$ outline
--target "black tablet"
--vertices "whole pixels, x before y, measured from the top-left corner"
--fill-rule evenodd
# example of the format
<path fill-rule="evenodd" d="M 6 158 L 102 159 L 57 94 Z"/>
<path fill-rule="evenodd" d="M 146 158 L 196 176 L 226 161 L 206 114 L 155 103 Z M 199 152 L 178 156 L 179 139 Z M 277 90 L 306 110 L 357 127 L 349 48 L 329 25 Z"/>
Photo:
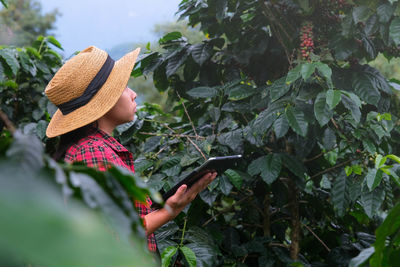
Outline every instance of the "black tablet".
<path fill-rule="evenodd" d="M 216 171 L 220 175 L 224 173 L 228 169 L 235 167 L 238 162 L 242 157 L 242 155 L 231 155 L 233 156 L 228 156 L 214 157 L 210 158 L 200 166 L 195 169 L 190 173 L 187 176 L 165 193 L 162 196 L 165 202 L 169 197 L 175 194 L 176 190 L 182 185 L 185 184 L 189 187 L 191 186 L 206 174 L 206 173 Z"/>

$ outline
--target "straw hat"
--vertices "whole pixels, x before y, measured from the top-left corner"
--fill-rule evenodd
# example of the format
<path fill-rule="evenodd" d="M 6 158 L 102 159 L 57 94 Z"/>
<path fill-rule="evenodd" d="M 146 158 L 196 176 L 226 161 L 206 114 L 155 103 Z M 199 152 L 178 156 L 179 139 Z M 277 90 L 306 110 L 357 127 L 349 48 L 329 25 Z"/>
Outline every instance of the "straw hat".
<path fill-rule="evenodd" d="M 127 54 L 117 61 L 112 60 L 106 52 L 94 46 L 90 46 L 68 61 L 60 68 L 45 89 L 45 93 L 51 102 L 59 108 L 55 113 L 47 127 L 46 134 L 49 138 L 58 136 L 94 122 L 108 112 L 116 103 L 126 87 L 136 60 L 140 50 L 139 48 Z"/>

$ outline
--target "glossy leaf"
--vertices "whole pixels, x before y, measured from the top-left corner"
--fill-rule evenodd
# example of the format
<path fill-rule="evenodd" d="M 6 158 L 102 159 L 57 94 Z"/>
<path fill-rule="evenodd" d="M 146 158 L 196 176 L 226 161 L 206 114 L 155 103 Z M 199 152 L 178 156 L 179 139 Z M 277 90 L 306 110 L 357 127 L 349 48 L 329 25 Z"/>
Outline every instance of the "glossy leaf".
<path fill-rule="evenodd" d="M 383 173 L 381 170 L 373 169 L 369 169 L 367 174 L 365 177 L 366 182 L 368 187 L 370 191 L 372 191 L 380 184 L 383 177 Z"/>
<path fill-rule="evenodd" d="M 161 255 L 162 265 L 162 267 L 170 267 L 171 262 L 172 264 L 172 259 L 174 255 L 175 255 L 178 250 L 179 249 L 175 246 L 172 246 L 165 248 Z"/>
<path fill-rule="evenodd" d="M 286 84 L 286 79 L 287 78 L 283 77 L 274 82 L 271 86 L 269 90 L 270 90 L 271 100 L 273 101 L 278 99 L 288 92 L 290 88 L 291 87 Z"/>
<path fill-rule="evenodd" d="M 4 59 L 4 61 L 11 70 L 12 71 L 12 75 L 16 75 L 18 70 L 20 69 L 20 65 L 17 59 L 16 59 L 14 50 L 7 48 L 3 48 L 5 49 L 0 49 L 0 57 Z"/>
<path fill-rule="evenodd" d="M 377 212 L 382 204 L 385 196 L 385 191 L 381 188 L 379 187 L 372 191 L 362 192 L 361 197 L 361 202 L 364 209 L 368 217 L 372 218 Z"/>
<path fill-rule="evenodd" d="M 227 169 L 224 174 L 228 177 L 229 181 L 238 189 L 240 189 L 243 182 L 243 180 L 241 176 L 238 173 L 231 169 Z"/>
<path fill-rule="evenodd" d="M 349 267 L 355 267 L 362 266 L 371 256 L 375 251 L 374 247 L 369 247 L 371 248 L 367 248 L 361 251 L 358 256 L 352 259 L 349 264 Z"/>
<path fill-rule="evenodd" d="M 308 124 L 309 123 L 305 120 L 304 115 L 301 111 L 299 111 L 292 107 L 288 107 L 286 110 L 285 114 L 289 124 L 292 129 L 298 134 L 302 136 L 306 136 L 307 132 Z"/>
<path fill-rule="evenodd" d="M 348 178 L 344 175 L 340 175 L 335 179 L 331 192 L 331 199 L 336 211 L 338 215 L 339 216 L 343 216 L 349 204 L 349 195 L 348 197 L 349 183 Z"/>
<path fill-rule="evenodd" d="M 256 92 L 256 91 L 253 87 L 246 85 L 239 85 L 229 90 L 229 100 L 235 101 L 244 99 L 249 97 L 255 94 Z"/>
<path fill-rule="evenodd" d="M 330 109 L 334 109 L 337 105 L 338 104 L 340 103 L 341 99 L 341 92 L 337 90 L 333 90 L 331 89 L 326 92 L 326 101 Z"/>
<path fill-rule="evenodd" d="M 316 67 L 315 68 L 315 64 L 311 63 L 305 63 L 301 65 L 301 75 L 303 79 L 303 80 L 307 80 L 314 72 Z"/>
<path fill-rule="evenodd" d="M 218 93 L 218 92 L 215 88 L 209 87 L 197 87 L 188 91 L 187 94 L 195 98 L 210 98 L 215 97 Z"/>
<path fill-rule="evenodd" d="M 396 45 L 399 45 L 400 43 L 400 18 L 398 17 L 394 19 L 393 19 L 390 25 L 389 32 L 390 37 L 392 38 Z"/>
<path fill-rule="evenodd" d="M 185 246 L 183 246 L 179 247 L 180 250 L 184 256 L 186 260 L 186 261 L 190 267 L 195 267 L 197 266 L 196 261 L 196 257 L 194 253 L 189 247 Z"/>
<path fill-rule="evenodd" d="M 284 136 L 287 132 L 289 128 L 289 124 L 286 117 L 282 114 L 276 119 L 273 125 L 276 138 L 280 138 Z"/>
<path fill-rule="evenodd" d="M 330 109 L 327 103 L 326 94 L 322 91 L 317 97 L 314 104 L 314 112 L 315 116 L 321 127 L 328 123 L 332 116 L 333 116 L 333 112 Z"/>
<path fill-rule="evenodd" d="M 212 47 L 207 43 L 203 43 L 194 45 L 190 48 L 190 52 L 195 62 L 201 66 L 207 60 L 211 57 L 212 53 Z"/>

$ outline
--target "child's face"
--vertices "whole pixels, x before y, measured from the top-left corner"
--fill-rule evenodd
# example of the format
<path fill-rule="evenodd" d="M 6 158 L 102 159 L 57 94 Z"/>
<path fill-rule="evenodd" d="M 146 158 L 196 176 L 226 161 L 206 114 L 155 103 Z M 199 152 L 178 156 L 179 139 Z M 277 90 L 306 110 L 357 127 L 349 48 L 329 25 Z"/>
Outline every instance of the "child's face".
<path fill-rule="evenodd" d="M 128 87 L 126 87 L 121 96 L 113 107 L 105 116 L 114 121 L 116 125 L 117 125 L 132 121 L 134 119 L 134 115 L 136 112 L 136 107 L 137 105 L 135 101 L 137 95 L 133 90 Z"/>

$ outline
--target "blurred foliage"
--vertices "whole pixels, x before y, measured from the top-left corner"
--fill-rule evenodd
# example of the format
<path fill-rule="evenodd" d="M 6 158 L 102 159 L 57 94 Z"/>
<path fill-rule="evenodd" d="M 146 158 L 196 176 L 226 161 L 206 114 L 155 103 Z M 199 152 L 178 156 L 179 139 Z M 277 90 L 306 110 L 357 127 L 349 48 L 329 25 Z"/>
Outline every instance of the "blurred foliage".
<path fill-rule="evenodd" d="M 18 131 L 14 132 L 14 139 L 3 130 L 0 139 L 2 146 L 0 161 L 0 208 L 3 218 L 0 223 L 0 261 L 8 266 L 21 266 L 22 263 L 34 266 L 111 266 L 154 266 L 157 260 L 148 252 L 142 222 L 133 205 L 133 200 L 144 201 L 147 195 L 157 196 L 150 192 L 141 181 L 126 170 L 113 168 L 106 172 L 102 172 L 80 165 L 59 164 L 44 154 L 43 145 L 36 136 L 23 135 Z M 82 202 L 92 209 L 99 211 L 97 215 L 82 206 Z M 81 200 L 80 205 L 75 199 Z"/>
<path fill-rule="evenodd" d="M 55 187 L 51 171 L 43 169 L 40 173 L 27 176 L 25 170 L 21 169 L 19 163 L 2 158 L 0 165 L 0 208 L 2 215 L 0 222 L 0 261 L 3 266 L 155 266 L 146 250 L 145 246 L 130 246 L 123 242 L 119 238 L 100 216 L 74 200 L 63 198 L 60 191 Z M 143 242 L 136 237 L 130 241 L 136 244 Z"/>
<path fill-rule="evenodd" d="M 40 35 L 49 35 L 55 29 L 54 26 L 57 17 L 61 15 L 57 9 L 51 12 L 42 15 L 42 6 L 39 0 L 7 0 L 8 8 L 0 9 L 0 44 L 5 45 L 12 45 L 21 46 L 30 45 Z"/>
<path fill-rule="evenodd" d="M 385 58 L 383 54 L 379 54 L 376 59 L 368 63 L 370 65 L 375 68 L 379 70 L 383 76 L 384 76 L 388 79 L 395 79 L 400 80 L 400 58 L 393 58 L 389 60 Z"/>

